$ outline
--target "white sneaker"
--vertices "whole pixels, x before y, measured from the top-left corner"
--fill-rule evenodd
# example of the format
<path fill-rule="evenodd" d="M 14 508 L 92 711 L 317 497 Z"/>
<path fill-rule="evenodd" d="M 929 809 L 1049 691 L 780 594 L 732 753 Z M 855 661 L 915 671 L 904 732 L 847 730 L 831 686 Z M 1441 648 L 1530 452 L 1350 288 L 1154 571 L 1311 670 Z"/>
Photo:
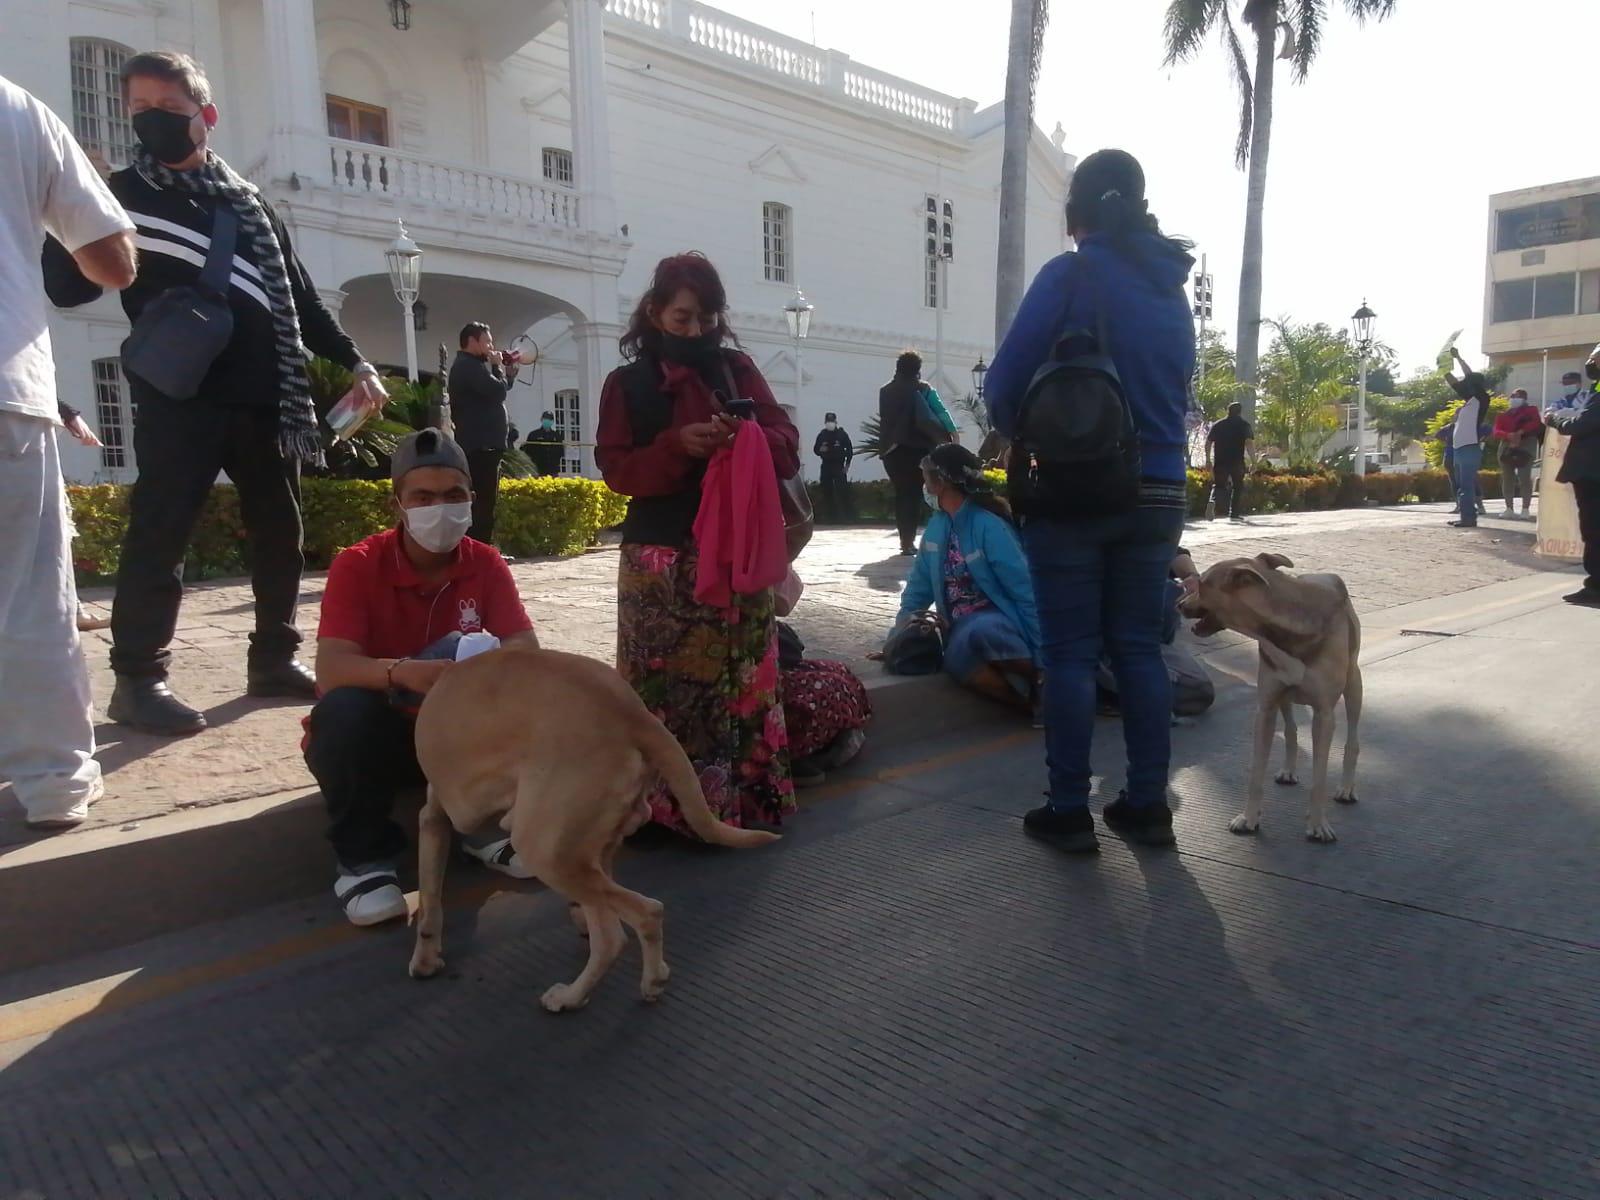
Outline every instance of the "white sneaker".
<path fill-rule="evenodd" d="M 524 864 L 516 854 L 508 837 L 501 837 L 476 846 L 463 838 L 462 849 L 491 869 L 509 877 L 522 880 L 536 878 L 535 873 Z"/>
<path fill-rule="evenodd" d="M 334 885 L 334 892 L 350 922 L 358 926 L 370 926 L 407 916 L 408 906 L 393 867 L 387 864 L 377 863 L 352 867 L 340 866 L 340 873 Z"/>
<path fill-rule="evenodd" d="M 56 801 L 44 803 L 35 802 L 25 808 L 25 823 L 28 828 L 43 831 L 57 831 L 75 827 L 87 819 L 90 805 L 104 797 L 104 781 L 96 776 L 87 792 L 78 798 L 65 797 Z"/>

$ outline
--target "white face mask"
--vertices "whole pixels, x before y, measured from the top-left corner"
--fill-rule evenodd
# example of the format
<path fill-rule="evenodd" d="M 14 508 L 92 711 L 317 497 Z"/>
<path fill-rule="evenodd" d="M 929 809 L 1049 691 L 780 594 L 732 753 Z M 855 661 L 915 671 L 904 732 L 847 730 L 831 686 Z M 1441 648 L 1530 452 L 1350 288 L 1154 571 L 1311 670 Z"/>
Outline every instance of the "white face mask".
<path fill-rule="evenodd" d="M 825 425 L 825 430 L 830 431 L 834 431 L 838 429 L 838 426 L 836 422 L 827 422 Z"/>
<path fill-rule="evenodd" d="M 465 536 L 472 520 L 470 502 L 457 502 L 403 509 L 404 524 L 412 537 L 423 549 L 436 553 L 444 553 L 453 550 Z"/>
<path fill-rule="evenodd" d="M 1576 397 L 1580 389 L 1578 384 L 1568 386 L 1564 394 L 1569 399 Z"/>
<path fill-rule="evenodd" d="M 1513 396 L 1510 400 L 1510 408 L 1514 409 L 1522 407 L 1528 403 L 1526 397 Z"/>

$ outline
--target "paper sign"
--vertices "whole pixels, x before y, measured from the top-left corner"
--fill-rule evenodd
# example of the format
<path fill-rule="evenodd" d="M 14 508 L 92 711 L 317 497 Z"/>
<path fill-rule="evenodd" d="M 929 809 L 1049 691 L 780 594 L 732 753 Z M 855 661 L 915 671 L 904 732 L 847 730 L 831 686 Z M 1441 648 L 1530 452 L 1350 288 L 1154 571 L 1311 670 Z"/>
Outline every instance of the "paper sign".
<path fill-rule="evenodd" d="M 1540 500 L 1536 531 L 1536 552 L 1542 556 L 1568 561 L 1581 561 L 1583 554 L 1575 496 L 1571 485 L 1556 481 L 1571 438 L 1552 428 L 1547 427 L 1540 473 L 1539 496 Z"/>

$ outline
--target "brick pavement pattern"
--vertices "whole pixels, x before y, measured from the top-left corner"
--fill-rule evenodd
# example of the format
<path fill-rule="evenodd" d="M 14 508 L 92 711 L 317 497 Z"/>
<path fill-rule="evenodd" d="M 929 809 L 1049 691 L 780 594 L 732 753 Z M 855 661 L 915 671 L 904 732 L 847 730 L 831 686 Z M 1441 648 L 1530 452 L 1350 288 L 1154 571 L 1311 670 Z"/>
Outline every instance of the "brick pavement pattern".
<path fill-rule="evenodd" d="M 206 713 L 213 728 L 194 738 L 175 741 L 147 737 L 104 722 L 96 730 L 109 794 L 93 811 L 85 829 L 142 822 L 175 810 L 197 808 L 314 786 L 297 750 L 304 704 L 250 700 L 242 695 L 246 640 L 253 618 L 248 583 L 233 581 L 196 585 L 186 594 L 174 649 L 173 688 Z M 1258 517 L 1243 526 L 1223 521 L 1193 525 L 1184 537 L 1202 566 L 1220 557 L 1274 550 L 1288 554 L 1302 570 L 1334 570 L 1344 575 L 1361 612 L 1465 590 L 1549 567 L 1531 553 L 1532 529 L 1527 524 L 1487 521 L 1475 535 L 1446 528 L 1441 507 Z M 808 590 L 792 620 L 812 656 L 843 659 L 869 679 L 880 670 L 863 657 L 880 642 L 897 609 L 908 561 L 894 556 L 895 536 L 885 529 L 822 530 L 799 562 Z M 513 574 L 545 645 L 611 662 L 615 643 L 615 550 L 601 550 L 573 559 L 514 563 Z M 108 633 L 85 635 L 97 709 L 102 714 L 113 683 L 106 660 Z M 32 840 L 9 789 L 0 790 L 0 847 Z M 311 653 L 324 577 L 315 574 L 305 580 L 299 621 Z M 110 595 L 102 590 L 85 594 L 92 607 L 107 609 Z"/>

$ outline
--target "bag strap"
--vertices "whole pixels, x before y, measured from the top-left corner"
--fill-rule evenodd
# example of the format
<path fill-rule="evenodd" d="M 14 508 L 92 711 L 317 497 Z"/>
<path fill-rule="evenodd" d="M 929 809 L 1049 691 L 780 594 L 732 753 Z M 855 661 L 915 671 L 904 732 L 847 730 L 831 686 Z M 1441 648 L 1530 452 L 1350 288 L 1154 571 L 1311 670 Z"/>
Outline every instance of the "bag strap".
<path fill-rule="evenodd" d="M 1085 274 L 1088 280 L 1087 287 L 1095 312 L 1095 333 L 1098 351 L 1109 356 L 1110 352 L 1108 331 L 1106 326 L 1103 299 L 1099 278 L 1092 267 L 1087 265 L 1081 248 L 1074 256 L 1080 266 L 1078 273 Z M 1057 323 L 1058 333 L 1051 349 L 1051 357 L 1055 358 L 1063 342 L 1082 331 L 1076 327 L 1068 328 L 1066 316 L 1074 298 L 1070 291 L 1063 303 L 1060 317 Z"/>
<path fill-rule="evenodd" d="M 216 294 L 226 295 L 231 274 L 239 219 L 226 198 L 221 198 L 214 211 L 211 239 L 207 257 L 199 279 L 200 286 Z"/>

